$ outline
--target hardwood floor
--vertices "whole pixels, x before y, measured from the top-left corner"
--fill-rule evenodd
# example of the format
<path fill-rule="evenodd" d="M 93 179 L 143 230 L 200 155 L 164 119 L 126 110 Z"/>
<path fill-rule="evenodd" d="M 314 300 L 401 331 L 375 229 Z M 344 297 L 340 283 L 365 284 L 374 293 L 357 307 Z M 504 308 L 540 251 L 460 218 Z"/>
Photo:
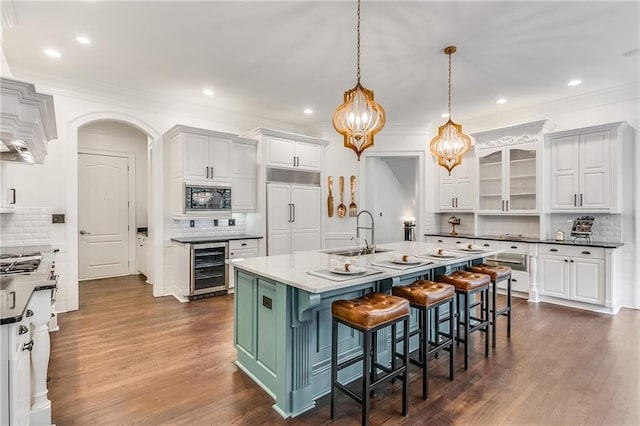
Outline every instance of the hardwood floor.
<path fill-rule="evenodd" d="M 175 424 L 330 424 L 328 396 L 321 398 L 316 408 L 296 418 L 284 420 L 271 407 L 273 400 L 233 364 L 236 354 L 232 344 L 233 322 L 233 296 L 223 296 L 181 304 L 171 297 L 153 298 L 151 287 L 137 276 L 88 281 L 80 284 L 80 310 L 59 315 L 60 331 L 51 334 L 52 350 L 49 371 L 49 397 L 52 401 L 53 421 L 56 425 Z M 482 339 L 475 336 L 469 371 L 463 371 L 459 351 L 455 382 L 448 381 L 447 356 L 433 362 L 430 371 L 430 400 L 422 401 L 419 369 L 413 366 L 410 385 L 410 413 L 407 418 L 400 415 L 400 382 L 382 387 L 373 400 L 370 419 L 372 424 L 411 424 L 534 425 L 567 424 L 640 425 L 640 311 L 624 309 L 614 317 L 514 299 L 513 335 L 506 340 L 504 323 L 499 323 L 498 348 L 486 360 L 482 354 Z M 360 407 L 342 394 L 338 402 L 338 424 L 360 424 Z"/>

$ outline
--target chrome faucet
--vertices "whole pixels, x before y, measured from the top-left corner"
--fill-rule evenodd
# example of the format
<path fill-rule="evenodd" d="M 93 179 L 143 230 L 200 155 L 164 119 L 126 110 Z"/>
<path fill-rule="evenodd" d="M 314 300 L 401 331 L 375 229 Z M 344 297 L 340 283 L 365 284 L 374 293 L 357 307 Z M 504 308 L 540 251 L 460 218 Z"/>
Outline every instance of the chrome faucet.
<path fill-rule="evenodd" d="M 362 210 L 357 214 L 356 221 L 356 238 L 359 238 L 360 234 L 360 229 L 367 229 L 371 230 L 371 245 L 370 247 L 366 239 L 364 239 L 367 251 L 375 246 L 375 234 L 374 227 L 375 229 L 373 215 L 367 210 Z M 370 216 L 371 223 L 371 227 L 359 226 L 359 216 L 364 213 Z"/>

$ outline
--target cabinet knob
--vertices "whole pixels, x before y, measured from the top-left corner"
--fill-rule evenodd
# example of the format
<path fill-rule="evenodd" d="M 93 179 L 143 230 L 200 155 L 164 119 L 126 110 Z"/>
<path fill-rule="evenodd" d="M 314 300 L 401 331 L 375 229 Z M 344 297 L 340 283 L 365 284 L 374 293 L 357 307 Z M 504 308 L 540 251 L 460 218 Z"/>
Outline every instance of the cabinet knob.
<path fill-rule="evenodd" d="M 570 260 L 570 263 L 574 263 L 574 260 Z"/>
<path fill-rule="evenodd" d="M 28 309 L 27 309 L 26 313 L 26 317 L 31 317 L 35 314 L 34 313 L 32 310 Z"/>
<path fill-rule="evenodd" d="M 18 334 L 21 335 L 25 334 L 30 330 L 24 325 L 20 325 L 19 327 Z"/>
<path fill-rule="evenodd" d="M 34 340 L 30 340 L 29 342 L 24 344 L 22 350 L 32 351 L 34 342 L 32 341 Z"/>
<path fill-rule="evenodd" d="M 566 259 L 564 259 L 564 262 L 568 262 L 568 260 Z"/>

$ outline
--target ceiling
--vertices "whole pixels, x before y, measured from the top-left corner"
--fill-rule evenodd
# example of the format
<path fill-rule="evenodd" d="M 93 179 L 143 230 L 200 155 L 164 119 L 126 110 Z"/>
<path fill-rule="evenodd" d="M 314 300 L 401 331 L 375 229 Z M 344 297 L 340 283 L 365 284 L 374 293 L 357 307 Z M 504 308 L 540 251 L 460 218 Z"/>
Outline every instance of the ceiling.
<path fill-rule="evenodd" d="M 301 126 L 329 123 L 334 108 L 342 102 L 343 92 L 355 85 L 356 1 L 115 2 L 110 1 L 50 2 L 12 2 L 18 24 L 3 33 L 3 49 L 15 78 L 25 75 L 42 75 L 62 86 L 91 88 L 98 91 L 116 92 L 169 101 L 174 100 L 244 112 Z M 453 118 L 458 121 L 628 84 L 639 84 L 640 7 L 638 2 L 456 2 L 362 1 L 362 84 L 375 91 L 376 100 L 386 109 L 388 122 L 415 123 L 441 122 L 447 107 L 447 58 L 441 50 L 451 44 L 459 46 L 453 58 Z M 63 57 L 55 60 L 42 54 L 45 48 L 58 48 Z M 91 38 L 91 45 L 81 45 L 74 40 L 79 33 Z M 580 86 L 568 87 L 567 81 L 578 78 L 585 82 Z M 201 93 L 205 87 L 211 87 L 216 95 L 208 97 Z M 494 102 L 502 96 L 509 101 L 500 106 Z M 309 117 L 302 113 L 307 106 L 315 111 Z"/>

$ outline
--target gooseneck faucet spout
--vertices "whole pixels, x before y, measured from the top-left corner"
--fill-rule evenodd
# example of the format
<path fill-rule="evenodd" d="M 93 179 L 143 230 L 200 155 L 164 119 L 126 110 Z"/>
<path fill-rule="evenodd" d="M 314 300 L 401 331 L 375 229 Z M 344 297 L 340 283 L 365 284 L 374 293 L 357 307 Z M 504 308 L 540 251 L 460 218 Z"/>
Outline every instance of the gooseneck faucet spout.
<path fill-rule="evenodd" d="M 362 210 L 357 214 L 356 221 L 356 238 L 360 238 L 360 229 L 366 229 L 371 230 L 371 247 L 366 242 L 365 238 L 366 248 L 369 249 L 375 246 L 375 233 L 374 228 L 375 228 L 373 215 L 367 210 Z M 364 213 L 370 217 L 371 222 L 371 226 L 369 227 L 359 225 L 359 216 Z"/>

